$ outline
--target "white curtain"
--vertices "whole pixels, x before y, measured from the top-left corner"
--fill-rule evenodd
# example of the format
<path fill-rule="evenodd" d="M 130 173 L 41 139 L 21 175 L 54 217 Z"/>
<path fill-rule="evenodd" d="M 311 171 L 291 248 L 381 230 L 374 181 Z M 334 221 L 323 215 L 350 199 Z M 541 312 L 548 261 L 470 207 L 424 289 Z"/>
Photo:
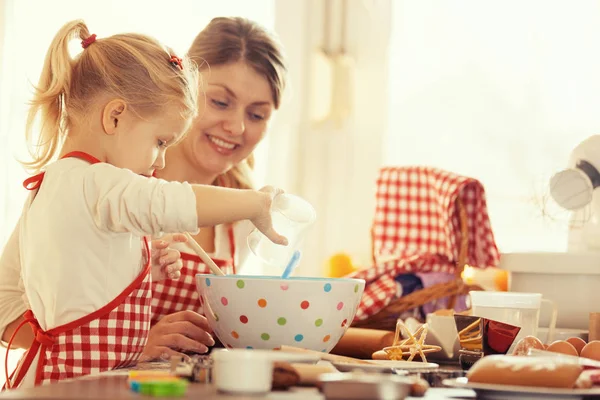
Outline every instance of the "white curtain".
<path fill-rule="evenodd" d="M 488 0 L 468 1 L 394 0 L 393 29 L 390 50 L 389 124 L 386 136 L 385 162 L 389 164 L 429 164 L 478 178 L 485 185 L 492 224 L 501 251 L 564 251 L 567 245 L 568 214 L 544 216 L 544 198 L 548 192 L 548 176 L 566 164 L 570 150 L 583 138 L 600 132 L 600 2 L 596 0 L 526 0 Z"/>

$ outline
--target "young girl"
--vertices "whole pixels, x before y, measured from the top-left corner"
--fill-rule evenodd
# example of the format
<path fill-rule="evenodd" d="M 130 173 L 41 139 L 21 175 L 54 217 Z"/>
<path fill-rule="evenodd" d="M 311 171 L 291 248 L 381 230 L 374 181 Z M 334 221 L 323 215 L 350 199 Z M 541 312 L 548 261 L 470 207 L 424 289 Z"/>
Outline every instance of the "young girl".
<path fill-rule="evenodd" d="M 105 371 L 135 363 L 146 343 L 151 314 L 151 256 L 147 236 L 179 232 L 197 232 L 199 227 L 249 219 L 274 242 L 285 245 L 287 240 L 273 230 L 268 210 L 276 190 L 266 188 L 261 191 L 229 189 L 160 180 L 150 177 L 163 166 L 166 149 L 183 138 L 197 112 L 198 86 L 197 71 L 190 61 L 181 59 L 153 39 L 143 35 L 123 34 L 97 40 L 80 20 L 67 24 L 58 32 L 50 46 L 28 120 L 27 135 L 30 139 L 35 118 L 41 117 L 41 131 L 33 161 L 26 164 L 38 173 L 23 183 L 31 191 L 17 228 L 22 282 L 29 307 L 23 323 L 29 323 L 35 333 L 35 340 L 7 383 L 7 387 L 27 386 Z M 69 54 L 69 40 L 76 37 L 82 40 L 83 52 L 73 60 Z M 59 160 L 51 163 L 59 152 Z"/>

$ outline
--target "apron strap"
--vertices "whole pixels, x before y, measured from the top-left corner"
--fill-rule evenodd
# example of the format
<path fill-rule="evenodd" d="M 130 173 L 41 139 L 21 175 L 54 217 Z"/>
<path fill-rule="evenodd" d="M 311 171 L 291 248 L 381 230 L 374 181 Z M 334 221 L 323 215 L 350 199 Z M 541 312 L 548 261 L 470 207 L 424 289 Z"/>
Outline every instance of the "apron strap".
<path fill-rule="evenodd" d="M 23 182 L 23 186 L 28 190 L 37 190 L 41 186 L 45 173 L 46 172 L 42 172 L 28 178 Z M 61 157 L 61 159 L 73 157 L 74 158 L 78 158 L 86 161 L 92 164 L 100 163 L 101 161 L 97 158 L 87 153 L 80 151 L 74 151 L 68 153 Z"/>
<path fill-rule="evenodd" d="M 42 172 L 38 174 L 37 174 L 26 179 L 23 183 L 24 188 L 28 190 L 36 190 L 40 187 L 44 177 L 45 173 L 46 172 Z"/>
<path fill-rule="evenodd" d="M 13 386 L 11 381 L 15 372 L 19 370 L 15 380 L 15 385 L 18 385 L 28 370 L 40 346 L 47 347 L 51 346 L 55 343 L 55 338 L 41 329 L 39 323 L 31 310 L 27 310 L 24 315 L 24 319 L 17 327 L 10 338 L 5 355 L 5 376 L 6 380 L 5 385 L 5 389 L 9 389 Z M 8 360 L 9 352 L 12 346 L 13 341 L 19 331 L 25 324 L 29 324 L 34 332 L 34 341 L 28 350 L 23 362 L 18 365 L 16 370 L 9 376 L 8 371 Z"/>
<path fill-rule="evenodd" d="M 61 157 L 61 159 L 73 157 L 74 158 L 78 158 L 86 161 L 90 163 L 91 164 L 101 163 L 101 161 L 97 158 L 87 153 L 80 151 L 73 151 L 68 153 Z"/>

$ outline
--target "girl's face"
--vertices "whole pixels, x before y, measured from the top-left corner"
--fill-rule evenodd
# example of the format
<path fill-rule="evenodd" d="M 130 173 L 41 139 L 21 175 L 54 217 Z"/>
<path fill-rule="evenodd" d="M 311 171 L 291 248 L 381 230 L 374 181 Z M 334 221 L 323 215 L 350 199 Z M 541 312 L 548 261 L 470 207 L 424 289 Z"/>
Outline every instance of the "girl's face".
<path fill-rule="evenodd" d="M 173 149 L 187 160 L 186 164 L 192 167 L 197 174 L 214 178 L 228 170 L 248 157 L 265 135 L 272 114 L 275 108 L 270 86 L 266 78 L 258 73 L 244 62 L 215 66 L 201 71 L 205 98 L 200 99 L 199 116 L 194 120 L 186 137 Z"/>
<path fill-rule="evenodd" d="M 116 141 L 113 142 L 113 148 L 107 157 L 107 161 L 116 166 L 129 169 L 138 174 L 150 176 L 157 170 L 164 168 L 165 164 L 165 153 L 167 148 L 181 140 L 191 124 L 191 120 L 182 118 L 179 111 L 176 107 L 170 107 L 152 115 L 141 118 L 129 110 L 123 111 L 117 117 Z"/>

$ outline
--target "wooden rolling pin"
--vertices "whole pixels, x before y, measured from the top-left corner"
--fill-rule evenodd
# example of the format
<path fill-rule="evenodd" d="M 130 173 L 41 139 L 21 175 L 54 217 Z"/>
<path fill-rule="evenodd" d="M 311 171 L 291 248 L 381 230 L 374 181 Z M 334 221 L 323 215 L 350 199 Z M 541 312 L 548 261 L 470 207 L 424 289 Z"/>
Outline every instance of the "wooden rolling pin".
<path fill-rule="evenodd" d="M 336 373 L 337 369 L 330 364 L 324 365 L 315 365 L 298 363 L 274 362 L 273 385 L 273 389 L 285 390 L 293 386 L 313 386 L 318 383 L 320 375 L 327 373 Z"/>
<path fill-rule="evenodd" d="M 372 354 L 377 351 L 381 350 L 385 347 L 392 346 L 395 332 L 391 331 L 373 329 L 355 328 L 350 327 L 332 351 L 332 353 L 344 356 L 352 357 L 360 359 L 372 359 Z"/>

